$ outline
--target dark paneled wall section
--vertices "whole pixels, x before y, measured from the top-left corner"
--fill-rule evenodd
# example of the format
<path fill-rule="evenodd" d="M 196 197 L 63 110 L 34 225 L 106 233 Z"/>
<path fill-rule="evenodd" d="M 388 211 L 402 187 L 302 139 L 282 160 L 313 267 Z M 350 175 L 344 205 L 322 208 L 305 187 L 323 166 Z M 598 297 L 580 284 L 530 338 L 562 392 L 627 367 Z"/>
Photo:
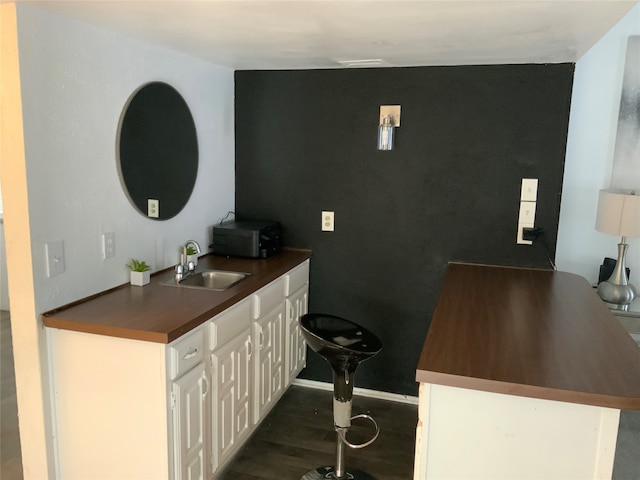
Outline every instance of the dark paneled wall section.
<path fill-rule="evenodd" d="M 383 340 L 383 351 L 362 365 L 356 375 L 356 386 L 410 395 L 416 395 L 415 369 L 448 261 L 455 261 L 548 268 L 555 251 L 574 64 L 556 64 L 291 71 L 236 71 L 236 212 L 239 218 L 274 219 L 283 223 L 285 245 L 311 248 L 310 311 L 339 315 L 366 326 Z M 531 246 L 515 245 L 521 178 L 539 178 L 536 225 L 544 230 L 544 239 Z M 379 106 L 401 104 L 401 123 L 393 152 L 376 151 Z M 302 378 L 331 381 L 330 367 L 311 351 Z M 321 232 L 322 210 L 335 211 L 335 232 Z"/>

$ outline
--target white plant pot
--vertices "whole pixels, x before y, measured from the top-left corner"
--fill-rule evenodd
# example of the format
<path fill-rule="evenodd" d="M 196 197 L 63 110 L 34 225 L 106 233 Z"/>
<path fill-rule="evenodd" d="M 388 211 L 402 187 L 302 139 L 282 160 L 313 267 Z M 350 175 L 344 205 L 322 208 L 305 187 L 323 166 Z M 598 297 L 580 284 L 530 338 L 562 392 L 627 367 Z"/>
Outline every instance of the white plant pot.
<path fill-rule="evenodd" d="M 193 254 L 195 255 L 187 255 L 187 264 L 188 266 L 189 262 L 193 262 L 196 267 L 198 263 L 198 258 L 197 254 Z"/>
<path fill-rule="evenodd" d="M 142 286 L 150 283 L 150 271 L 140 272 L 130 271 L 130 281 L 131 285 Z"/>

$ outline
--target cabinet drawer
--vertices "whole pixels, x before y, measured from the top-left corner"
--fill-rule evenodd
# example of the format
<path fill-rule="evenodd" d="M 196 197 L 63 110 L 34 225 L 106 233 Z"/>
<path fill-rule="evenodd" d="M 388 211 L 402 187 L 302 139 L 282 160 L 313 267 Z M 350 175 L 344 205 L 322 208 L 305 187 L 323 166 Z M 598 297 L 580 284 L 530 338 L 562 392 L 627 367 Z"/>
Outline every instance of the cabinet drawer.
<path fill-rule="evenodd" d="M 210 320 L 207 325 L 209 329 L 209 347 L 212 351 L 223 345 L 251 326 L 251 303 L 248 299 L 226 310 Z"/>
<path fill-rule="evenodd" d="M 306 260 L 305 262 L 295 268 L 291 271 L 285 275 L 285 296 L 288 296 L 302 287 L 303 285 L 308 283 L 309 275 L 309 260 Z"/>
<path fill-rule="evenodd" d="M 260 290 L 253 295 L 253 319 L 258 319 L 263 315 L 268 313 L 279 305 L 283 305 L 284 299 L 284 278 L 281 277 Z"/>
<path fill-rule="evenodd" d="M 204 347 L 204 329 L 198 328 L 192 332 L 177 340 L 170 346 L 170 363 L 169 374 L 171 379 L 175 379 L 188 371 L 204 359 L 203 353 Z"/>

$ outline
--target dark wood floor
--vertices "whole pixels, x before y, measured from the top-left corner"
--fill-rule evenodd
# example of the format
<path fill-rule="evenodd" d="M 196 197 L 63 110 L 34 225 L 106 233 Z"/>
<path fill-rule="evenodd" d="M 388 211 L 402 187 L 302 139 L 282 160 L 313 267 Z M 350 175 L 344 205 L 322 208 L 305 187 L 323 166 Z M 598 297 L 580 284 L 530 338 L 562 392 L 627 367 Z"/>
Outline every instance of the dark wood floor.
<path fill-rule="evenodd" d="M 9 311 L 0 311 L 0 396 L 1 400 L 0 417 L 0 479 L 5 480 L 21 480 L 23 477 L 18 426 L 18 420 L 16 400 L 16 392 Z"/>
<path fill-rule="evenodd" d="M 263 422 L 243 450 L 220 478 L 228 480 L 297 480 L 310 470 L 319 466 L 335 464 L 335 433 L 333 425 L 331 392 L 292 385 Z M 417 405 L 413 405 L 356 396 L 353 401 L 353 414 L 368 413 L 377 421 L 380 428 L 380 435 L 374 443 L 366 448 L 355 450 L 347 449 L 347 470 L 351 467 L 358 468 L 381 480 L 406 480 L 413 477 L 413 461 L 417 415 Z M 349 440 L 356 443 L 368 440 L 374 431 L 370 423 L 359 419 L 352 427 L 348 436 Z"/>

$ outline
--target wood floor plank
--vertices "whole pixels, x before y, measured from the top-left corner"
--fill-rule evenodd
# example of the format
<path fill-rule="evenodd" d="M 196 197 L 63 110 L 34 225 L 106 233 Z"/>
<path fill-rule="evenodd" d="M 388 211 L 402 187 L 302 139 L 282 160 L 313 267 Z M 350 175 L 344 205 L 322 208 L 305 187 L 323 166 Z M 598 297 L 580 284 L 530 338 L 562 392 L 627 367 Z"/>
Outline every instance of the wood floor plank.
<path fill-rule="evenodd" d="M 0 407 L 0 479 L 5 480 L 22 480 L 23 475 L 21 449 L 19 437 L 16 390 L 14 368 L 10 319 L 9 311 L 0 311 L 0 396 L 1 400 Z"/>
<path fill-rule="evenodd" d="M 320 466 L 333 465 L 335 461 L 336 434 L 333 428 L 333 407 L 332 392 L 292 385 L 259 427 L 253 436 L 220 478 L 227 480 L 297 480 L 310 470 Z M 352 415 L 367 413 L 377 421 L 381 430 L 378 439 L 371 445 L 363 449 L 347 451 L 347 467 L 358 468 L 381 480 L 406 480 L 412 477 L 417 415 L 417 406 L 413 405 L 355 396 L 353 403 Z M 356 443 L 368 440 L 375 431 L 368 421 L 356 421 L 349 433 L 349 440 Z"/>

